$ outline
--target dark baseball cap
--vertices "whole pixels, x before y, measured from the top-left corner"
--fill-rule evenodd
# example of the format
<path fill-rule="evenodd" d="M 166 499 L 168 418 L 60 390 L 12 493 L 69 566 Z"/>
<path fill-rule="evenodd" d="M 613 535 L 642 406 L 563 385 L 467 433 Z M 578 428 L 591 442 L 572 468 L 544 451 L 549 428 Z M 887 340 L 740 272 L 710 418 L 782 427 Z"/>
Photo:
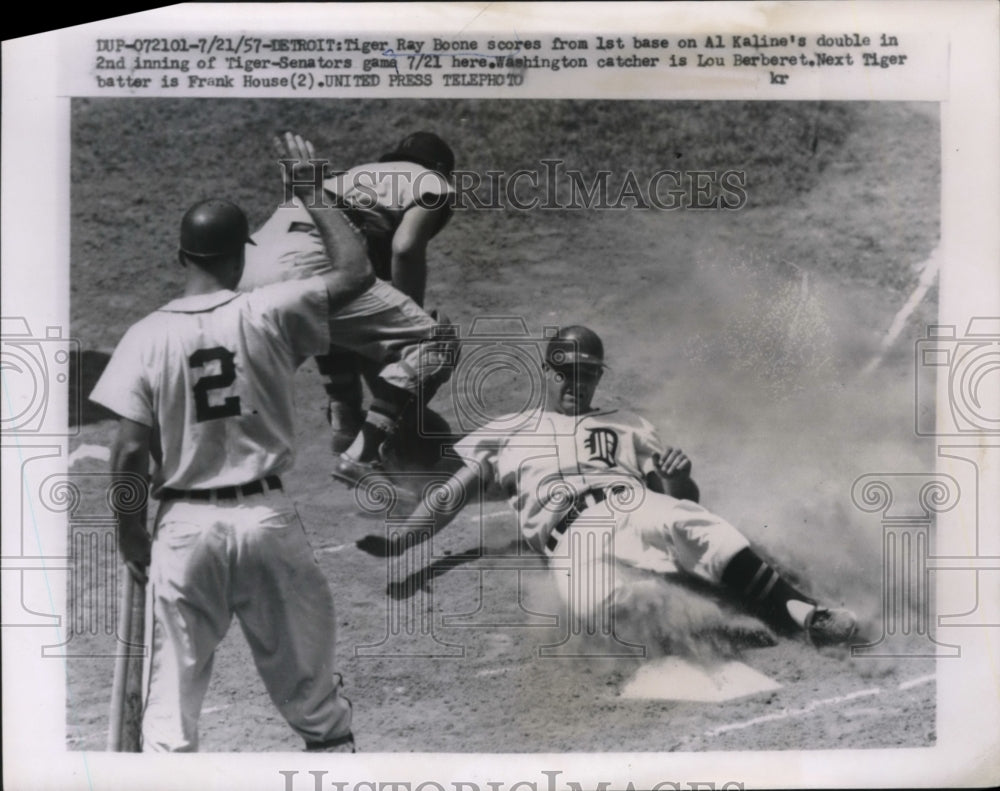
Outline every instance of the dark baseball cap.
<path fill-rule="evenodd" d="M 380 162 L 399 161 L 410 161 L 440 172 L 445 175 L 449 175 L 454 168 L 455 160 L 452 150 L 444 140 L 434 133 L 425 131 L 418 131 L 407 136 L 391 151 L 380 157 Z"/>
<path fill-rule="evenodd" d="M 245 214 L 237 205 L 224 199 L 212 198 L 197 203 L 187 210 L 181 221 L 180 238 L 180 249 L 187 255 L 197 257 L 211 257 L 235 253 L 242 249 L 245 244 L 255 244 L 250 238 L 248 221 Z"/>

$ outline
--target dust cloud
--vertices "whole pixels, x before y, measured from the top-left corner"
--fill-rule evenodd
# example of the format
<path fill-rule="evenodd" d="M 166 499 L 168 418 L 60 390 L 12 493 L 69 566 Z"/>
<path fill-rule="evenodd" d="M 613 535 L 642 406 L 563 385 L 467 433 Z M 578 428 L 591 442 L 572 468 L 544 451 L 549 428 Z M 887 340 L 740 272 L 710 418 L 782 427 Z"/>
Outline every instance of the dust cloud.
<path fill-rule="evenodd" d="M 848 606 L 874 627 L 882 607 L 882 527 L 878 514 L 864 513 L 852 501 L 853 482 L 865 474 L 933 471 L 933 444 L 914 436 L 913 341 L 901 340 L 898 349 L 869 377 L 859 373 L 877 347 L 885 304 L 870 312 L 873 292 L 812 276 L 793 264 L 718 245 L 699 261 L 670 303 L 674 327 L 682 327 L 661 350 L 669 377 L 642 400 L 643 412 L 662 428 L 664 442 L 681 446 L 691 455 L 704 506 L 728 519 L 795 584 L 825 603 Z"/>

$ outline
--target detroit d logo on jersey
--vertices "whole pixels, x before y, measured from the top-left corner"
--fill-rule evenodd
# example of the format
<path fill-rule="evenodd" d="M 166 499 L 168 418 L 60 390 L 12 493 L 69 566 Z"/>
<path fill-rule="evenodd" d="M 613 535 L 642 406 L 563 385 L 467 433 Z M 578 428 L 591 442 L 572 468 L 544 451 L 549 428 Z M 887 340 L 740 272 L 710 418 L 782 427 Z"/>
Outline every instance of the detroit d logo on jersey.
<path fill-rule="evenodd" d="M 586 458 L 587 462 L 602 462 L 610 468 L 617 465 L 618 436 L 616 432 L 608 428 L 594 428 L 587 431 L 587 435 L 583 440 L 583 446 L 587 454 Z"/>

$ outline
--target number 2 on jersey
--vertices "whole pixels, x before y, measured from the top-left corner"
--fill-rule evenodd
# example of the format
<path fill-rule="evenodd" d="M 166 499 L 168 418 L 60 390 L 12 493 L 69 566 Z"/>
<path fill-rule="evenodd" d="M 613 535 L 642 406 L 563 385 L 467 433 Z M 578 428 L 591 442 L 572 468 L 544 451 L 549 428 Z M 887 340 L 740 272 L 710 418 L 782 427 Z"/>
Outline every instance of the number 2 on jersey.
<path fill-rule="evenodd" d="M 234 362 L 235 354 L 222 346 L 198 350 L 191 354 L 188 361 L 191 368 L 200 368 L 213 361 L 218 361 L 220 370 L 218 374 L 200 376 L 193 388 L 195 398 L 196 422 L 204 422 L 210 420 L 236 416 L 242 414 L 239 396 L 227 396 L 221 404 L 213 405 L 209 403 L 209 395 L 210 391 L 231 386 L 235 382 L 236 374 Z"/>

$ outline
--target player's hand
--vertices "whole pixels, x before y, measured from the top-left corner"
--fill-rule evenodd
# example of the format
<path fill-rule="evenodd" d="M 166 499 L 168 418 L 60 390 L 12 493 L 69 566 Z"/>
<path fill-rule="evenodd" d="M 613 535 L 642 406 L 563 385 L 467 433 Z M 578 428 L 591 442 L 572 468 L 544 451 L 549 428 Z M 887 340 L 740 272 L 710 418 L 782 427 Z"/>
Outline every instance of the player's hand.
<path fill-rule="evenodd" d="M 372 535 L 367 535 L 357 541 L 356 544 L 357 548 L 375 557 L 382 557 L 397 556 L 403 554 L 402 542 L 398 540 L 394 541 L 387 540 L 384 536 Z"/>
<path fill-rule="evenodd" d="M 148 580 L 146 571 L 150 563 L 151 551 L 151 541 L 143 525 L 139 525 L 133 530 L 120 525 L 118 531 L 118 545 L 124 563 L 135 581 L 141 585 L 145 585 Z"/>
<path fill-rule="evenodd" d="M 319 163 L 313 164 L 309 160 L 316 160 L 314 146 L 310 141 L 291 131 L 286 131 L 272 138 L 272 145 L 277 159 L 288 164 L 282 166 L 283 179 L 287 190 L 290 190 L 299 197 L 310 196 L 321 188 L 322 172 Z"/>
<path fill-rule="evenodd" d="M 692 470 L 692 463 L 682 449 L 667 447 L 662 454 L 655 454 L 653 460 L 660 475 L 667 479 L 682 478 L 690 477 Z"/>

